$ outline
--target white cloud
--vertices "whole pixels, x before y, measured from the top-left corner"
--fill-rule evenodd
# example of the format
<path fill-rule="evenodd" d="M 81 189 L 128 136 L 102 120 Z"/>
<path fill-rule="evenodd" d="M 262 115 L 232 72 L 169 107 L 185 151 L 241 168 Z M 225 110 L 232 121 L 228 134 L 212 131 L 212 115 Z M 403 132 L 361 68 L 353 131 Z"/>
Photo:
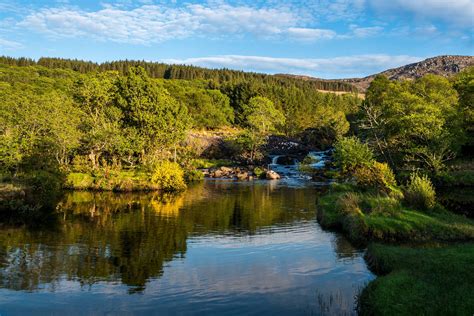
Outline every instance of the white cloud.
<path fill-rule="evenodd" d="M 297 25 L 298 17 L 287 8 L 261 8 L 257 9 L 246 6 L 232 6 L 222 3 L 213 6 L 195 5 L 189 5 L 179 8 L 160 5 L 145 5 L 131 9 L 108 5 L 97 11 L 89 12 L 73 8 L 46 8 L 30 14 L 23 19 L 18 25 L 47 35 L 54 38 L 67 37 L 92 37 L 99 40 L 106 40 L 116 42 L 142 44 L 160 42 L 171 39 L 188 37 L 192 35 L 209 34 L 245 34 L 249 33 L 255 36 L 265 37 L 285 34 L 287 29 Z"/>
<path fill-rule="evenodd" d="M 374 36 L 378 34 L 382 31 L 383 31 L 383 27 L 378 26 L 368 27 L 360 27 L 352 25 L 350 28 L 351 30 L 351 34 L 353 37 L 362 38 Z"/>
<path fill-rule="evenodd" d="M 182 59 L 167 59 L 162 62 L 178 64 L 187 64 L 215 68 L 228 68 L 242 70 L 247 70 L 270 73 L 282 73 L 305 74 L 325 78 L 333 78 L 356 77 L 368 75 L 392 68 L 419 61 L 424 58 L 402 55 L 363 55 L 328 58 L 305 58 L 301 59 L 295 58 L 280 58 L 260 56 L 227 55 Z"/>
<path fill-rule="evenodd" d="M 414 14 L 418 17 L 424 18 L 430 20 L 432 19 L 445 21 L 449 24 L 458 26 L 467 27 L 471 29 L 474 27 L 474 1 L 470 0 L 398 0 L 388 1 L 370 0 L 372 6 L 387 13 L 393 14 L 396 10 L 400 10 Z"/>
<path fill-rule="evenodd" d="M 311 41 L 323 39 L 332 39 L 334 38 L 338 35 L 335 31 L 327 29 L 300 28 L 292 27 L 287 30 L 287 33 L 291 38 L 299 40 L 307 41 Z"/>
<path fill-rule="evenodd" d="M 23 46 L 22 44 L 14 41 L 7 40 L 0 38 L 0 52 L 3 51 L 7 51 L 16 50 L 22 48 Z"/>

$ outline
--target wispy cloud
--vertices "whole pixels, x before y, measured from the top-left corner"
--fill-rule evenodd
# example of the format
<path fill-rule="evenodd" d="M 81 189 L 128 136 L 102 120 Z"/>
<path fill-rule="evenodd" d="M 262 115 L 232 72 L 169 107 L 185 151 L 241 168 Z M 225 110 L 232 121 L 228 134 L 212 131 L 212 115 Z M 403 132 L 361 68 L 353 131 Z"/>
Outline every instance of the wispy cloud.
<path fill-rule="evenodd" d="M 298 18 L 290 10 L 283 8 L 261 8 L 257 9 L 246 6 L 232 6 L 222 3 L 211 7 L 202 5 L 189 5 L 179 8 L 160 5 L 145 5 L 132 9 L 127 9 L 114 6 L 106 6 L 99 10 L 91 12 L 66 7 L 42 9 L 25 17 L 18 25 L 47 35 L 54 38 L 71 37 L 92 37 L 96 39 L 116 42 L 142 44 L 161 42 L 167 40 L 202 34 L 249 34 L 262 37 L 283 35 L 291 28 L 297 25 Z"/>
<path fill-rule="evenodd" d="M 350 26 L 349 32 L 340 35 L 332 29 L 304 27 L 305 18 L 301 18 L 289 7 L 266 7 L 256 8 L 248 6 L 233 6 L 223 3 L 215 5 L 189 4 L 183 7 L 171 7 L 160 5 L 144 5 L 130 9 L 122 6 L 112 5 L 105 5 L 102 9 L 90 12 L 70 7 L 46 8 L 30 14 L 16 25 L 47 35 L 52 38 L 77 37 L 93 38 L 98 40 L 137 44 L 150 44 L 173 39 L 180 39 L 199 35 L 215 36 L 250 35 L 262 38 L 287 39 L 299 41 L 311 41 L 367 37 L 375 35 L 384 29 L 378 26 L 368 27 Z"/>
<path fill-rule="evenodd" d="M 465 27 L 472 30 L 474 23 L 474 1 L 470 0 L 415 0 L 397 0 L 389 1 L 369 0 L 371 5 L 380 11 L 393 15 L 397 13 L 397 11 L 402 11 L 414 14 L 418 18 L 422 18 L 426 20 L 440 20 L 457 27 Z"/>
<path fill-rule="evenodd" d="M 335 31 L 327 29 L 302 28 L 292 27 L 286 31 L 290 38 L 298 40 L 307 41 L 311 41 L 323 39 L 332 39 L 338 36 Z"/>
<path fill-rule="evenodd" d="M 305 74 L 326 78 L 339 78 L 373 74 L 388 69 L 419 61 L 424 58 L 404 55 L 363 55 L 313 59 L 309 58 L 280 58 L 261 56 L 222 55 L 216 56 L 181 59 L 165 59 L 164 62 L 178 64 L 185 64 L 216 68 L 220 68 L 243 69 L 269 73 L 282 73 Z"/>
<path fill-rule="evenodd" d="M 5 51 L 11 51 L 23 48 L 23 46 L 21 43 L 4 39 L 0 38 L 0 52 Z"/>

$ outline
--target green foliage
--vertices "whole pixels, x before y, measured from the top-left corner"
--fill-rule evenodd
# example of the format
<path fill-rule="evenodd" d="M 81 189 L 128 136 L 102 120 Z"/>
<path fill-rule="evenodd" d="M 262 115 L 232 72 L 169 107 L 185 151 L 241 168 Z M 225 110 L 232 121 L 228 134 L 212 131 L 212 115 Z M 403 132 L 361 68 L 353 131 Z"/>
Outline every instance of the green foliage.
<path fill-rule="evenodd" d="M 469 67 L 458 75 L 455 79 L 454 83 L 454 87 L 458 93 L 459 99 L 460 110 L 462 113 L 462 126 L 467 136 L 465 144 L 465 151 L 468 152 L 473 150 L 474 146 L 474 67 Z"/>
<path fill-rule="evenodd" d="M 265 139 L 271 132 L 275 132 L 277 127 L 285 123 L 285 116 L 277 109 L 275 107 L 272 101 L 264 97 L 257 96 L 250 99 L 248 104 L 243 107 L 243 120 L 248 128 L 248 141 L 251 149 L 250 158 L 251 162 L 254 159 L 258 146 L 262 145 Z"/>
<path fill-rule="evenodd" d="M 174 162 L 170 162 L 165 160 L 158 164 L 154 169 L 151 176 L 151 182 L 157 185 L 161 190 L 166 191 L 178 191 L 182 190 L 186 188 L 183 169 L 178 164 Z"/>
<path fill-rule="evenodd" d="M 379 156 L 380 156 L 393 167 L 404 168 L 423 168 L 430 171 L 439 172 L 444 166 L 445 161 L 451 159 L 459 150 L 461 144 L 465 141 L 464 132 L 462 128 L 463 113 L 458 104 L 458 94 L 449 81 L 443 77 L 432 75 L 427 75 L 412 82 L 404 81 L 405 82 L 389 81 L 380 75 L 371 84 L 367 92 L 365 101 L 363 105 L 361 130 Z"/>
<path fill-rule="evenodd" d="M 354 137 L 341 138 L 341 139 L 337 141 L 334 147 L 334 157 L 336 166 L 341 169 L 342 174 L 353 172 L 357 168 L 362 166 L 369 167 L 373 164 L 373 155 L 370 149 L 367 144 L 362 143 L 358 138 Z"/>
<path fill-rule="evenodd" d="M 255 167 L 253 170 L 253 172 L 257 178 L 265 178 L 266 174 L 264 169 L 260 167 Z"/>
<path fill-rule="evenodd" d="M 361 165 L 355 169 L 354 174 L 355 179 L 358 186 L 362 188 L 374 188 L 381 192 L 389 193 L 392 191 L 397 190 L 397 184 L 395 178 L 395 176 L 389 166 L 385 163 L 380 163 L 375 161 L 370 165 Z"/>
<path fill-rule="evenodd" d="M 251 133 L 248 129 L 236 135 L 231 137 L 226 138 L 225 141 L 226 146 L 229 150 L 231 156 L 240 158 L 241 160 L 250 159 L 254 159 L 253 160 L 262 158 L 262 154 L 259 150 L 259 146 L 263 145 L 265 138 L 259 138 L 259 136 Z"/>
<path fill-rule="evenodd" d="M 197 169 L 202 169 L 217 168 L 219 167 L 232 165 L 234 163 L 230 160 L 222 159 L 203 159 L 199 158 L 201 159 L 194 159 L 192 162 L 192 167 L 196 168 Z"/>
<path fill-rule="evenodd" d="M 271 132 L 275 131 L 276 128 L 284 123 L 285 118 L 281 112 L 277 109 L 275 107 L 272 101 L 267 98 L 258 96 L 250 99 L 248 104 L 243 108 L 243 114 L 244 120 L 250 129 L 260 134 L 266 135 Z"/>
<path fill-rule="evenodd" d="M 234 111 L 230 105 L 229 98 L 218 90 L 200 90 L 188 92 L 185 97 L 189 104 L 188 108 L 193 119 L 193 127 L 198 128 L 207 128 L 212 129 L 230 125 L 234 120 Z"/>
<path fill-rule="evenodd" d="M 201 181 L 204 179 L 204 173 L 198 170 L 186 170 L 184 174 L 184 178 L 186 183 L 189 183 Z"/>
<path fill-rule="evenodd" d="M 116 103 L 123 112 L 123 122 L 126 127 L 135 128 L 139 131 L 140 136 L 144 138 L 148 150 L 155 150 L 161 145 L 169 146 L 174 145 L 184 138 L 188 123 L 187 109 L 173 98 L 166 89 L 160 87 L 149 77 L 144 69 L 140 67 L 130 69 L 126 77 L 119 78 L 117 85 Z"/>
<path fill-rule="evenodd" d="M 436 193 L 430 179 L 425 175 L 421 175 L 414 173 L 410 175 L 410 180 L 405 189 L 405 199 L 408 204 L 418 209 L 423 210 L 428 210 L 433 209 L 436 204 Z"/>

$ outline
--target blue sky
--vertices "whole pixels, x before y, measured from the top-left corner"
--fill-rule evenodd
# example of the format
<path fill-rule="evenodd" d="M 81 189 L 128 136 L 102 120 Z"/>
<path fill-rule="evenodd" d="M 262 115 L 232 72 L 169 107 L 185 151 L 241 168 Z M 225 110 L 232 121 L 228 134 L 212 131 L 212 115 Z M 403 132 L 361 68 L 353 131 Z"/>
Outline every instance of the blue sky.
<path fill-rule="evenodd" d="M 474 0 L 359 0 L 241 1 L 180 1 L 140 0 L 102 1 L 44 0 L 32 1 L 20 0 L 16 1 L 0 0 L 0 55 L 21 56 L 36 58 L 43 56 L 84 59 L 98 62 L 122 59 L 135 59 L 190 64 L 215 68 L 223 67 L 257 72 L 305 74 L 325 78 L 337 78 L 363 76 L 437 55 L 474 55 Z"/>

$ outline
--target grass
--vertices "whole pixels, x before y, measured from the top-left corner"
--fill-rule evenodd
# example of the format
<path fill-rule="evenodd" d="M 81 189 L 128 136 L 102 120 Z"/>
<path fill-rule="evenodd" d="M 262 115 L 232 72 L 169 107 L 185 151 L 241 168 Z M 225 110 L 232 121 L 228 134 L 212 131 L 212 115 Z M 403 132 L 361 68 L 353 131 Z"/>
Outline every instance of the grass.
<path fill-rule="evenodd" d="M 366 258 L 374 272 L 383 275 L 370 283 L 363 291 L 359 299 L 359 311 L 361 315 L 472 315 L 474 311 L 474 243 L 426 248 L 414 248 L 406 246 L 391 246 L 379 244 L 370 244 Z"/>
<path fill-rule="evenodd" d="M 217 168 L 225 166 L 231 166 L 235 164 L 233 161 L 225 159 L 204 159 L 200 158 L 198 159 L 194 159 L 192 162 L 192 166 L 197 169 L 202 169 Z"/>
<path fill-rule="evenodd" d="M 396 199 L 391 197 L 368 193 L 349 192 L 344 190 L 333 190 L 319 199 L 318 206 L 318 220 L 323 227 L 341 229 L 353 242 L 363 244 L 369 241 L 402 242 L 449 241 L 464 241 L 474 239 L 474 220 L 449 212 L 438 205 L 431 211 L 419 211 L 405 207 Z"/>
<path fill-rule="evenodd" d="M 474 220 L 452 213 L 437 204 L 431 211 L 422 211 L 408 208 L 396 197 L 368 192 L 359 192 L 355 186 L 347 185 L 334 185 L 328 193 L 318 200 L 318 220 L 323 227 L 341 229 L 353 243 L 369 243 L 366 260 L 371 270 L 380 275 L 363 290 L 358 300 L 358 310 L 361 315 L 473 315 L 474 311 L 474 233 Z"/>
<path fill-rule="evenodd" d="M 70 189 L 79 190 L 115 191 L 125 192 L 157 190 L 158 188 L 150 182 L 150 177 L 147 173 L 140 171 L 112 171 L 107 173 L 101 172 L 93 173 L 83 173 L 75 172 L 68 174 L 65 187 Z"/>

